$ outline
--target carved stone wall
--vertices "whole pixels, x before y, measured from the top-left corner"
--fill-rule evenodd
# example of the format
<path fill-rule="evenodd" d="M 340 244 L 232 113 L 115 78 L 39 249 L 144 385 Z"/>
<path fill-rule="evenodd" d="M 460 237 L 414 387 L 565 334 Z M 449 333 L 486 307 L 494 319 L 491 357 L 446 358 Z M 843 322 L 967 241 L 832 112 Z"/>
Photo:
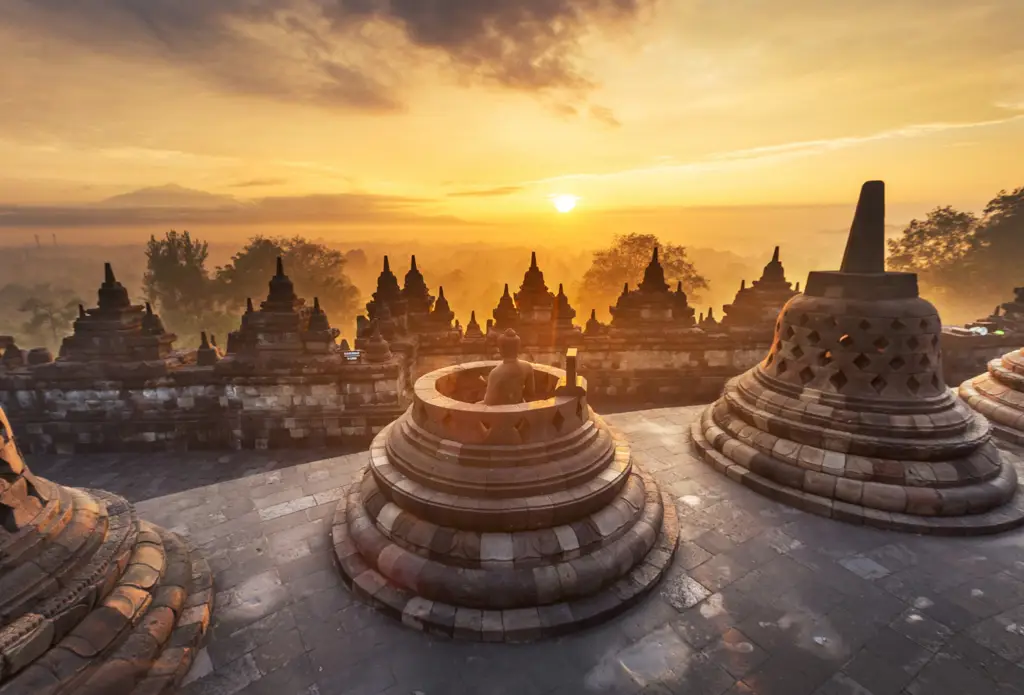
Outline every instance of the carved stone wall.
<path fill-rule="evenodd" d="M 346 364 L 335 370 L 277 370 L 251 374 L 225 373 L 212 367 L 184 366 L 154 371 L 143 368 L 119 370 L 109 365 L 95 368 L 22 370 L 0 374 L 0 403 L 14 424 L 23 447 L 34 453 L 60 453 L 127 450 L 280 448 L 367 442 L 405 409 L 405 372 L 398 360 L 381 364 Z"/>

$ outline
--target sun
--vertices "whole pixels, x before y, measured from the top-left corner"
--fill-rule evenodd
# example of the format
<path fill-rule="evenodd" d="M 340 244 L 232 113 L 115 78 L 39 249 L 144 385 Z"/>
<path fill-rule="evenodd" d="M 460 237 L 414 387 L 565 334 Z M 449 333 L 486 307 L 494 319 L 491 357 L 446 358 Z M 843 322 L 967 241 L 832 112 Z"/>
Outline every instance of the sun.
<path fill-rule="evenodd" d="M 552 204 L 559 213 L 567 213 L 571 211 L 576 207 L 579 197 L 575 195 L 567 194 L 558 194 L 550 196 Z"/>

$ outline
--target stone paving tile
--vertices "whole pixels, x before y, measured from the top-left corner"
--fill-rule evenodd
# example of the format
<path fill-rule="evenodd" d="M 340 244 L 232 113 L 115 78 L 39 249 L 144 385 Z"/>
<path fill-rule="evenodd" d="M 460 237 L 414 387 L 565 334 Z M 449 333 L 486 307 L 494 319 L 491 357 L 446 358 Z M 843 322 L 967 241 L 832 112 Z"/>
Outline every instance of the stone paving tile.
<path fill-rule="evenodd" d="M 577 634 L 530 645 L 460 643 L 415 632 L 351 598 L 334 566 L 327 531 L 340 488 L 354 479 L 364 462 L 362 453 L 316 451 L 200 452 L 131 456 L 33 457 L 33 470 L 67 485 L 106 487 L 137 503 L 140 515 L 189 535 L 205 554 L 215 574 L 216 605 L 208 644 L 182 694 L 189 695 L 458 695 L 474 693 L 558 695 L 649 694 L 728 695 L 1019 695 L 1024 687 L 1024 531 L 979 539 L 934 539 L 847 525 L 780 505 L 734 483 L 689 455 L 686 426 L 701 408 L 678 408 L 614 414 L 607 420 L 632 438 L 637 456 L 675 499 L 680 521 L 680 547 L 663 583 L 640 605 L 612 621 Z"/>

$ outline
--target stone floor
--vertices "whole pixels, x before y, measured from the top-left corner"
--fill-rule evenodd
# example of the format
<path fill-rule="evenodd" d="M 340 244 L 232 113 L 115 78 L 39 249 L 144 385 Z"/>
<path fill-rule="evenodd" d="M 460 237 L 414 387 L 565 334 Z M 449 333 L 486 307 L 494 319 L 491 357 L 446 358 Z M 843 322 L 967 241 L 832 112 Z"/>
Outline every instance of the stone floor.
<path fill-rule="evenodd" d="M 631 438 L 636 459 L 654 473 L 676 501 L 681 517 L 680 545 L 668 578 L 637 608 L 603 626 L 565 638 L 530 645 L 470 644 L 431 638 L 389 620 L 350 599 L 330 558 L 327 523 L 342 489 L 363 464 L 359 453 L 331 452 L 255 452 L 32 458 L 33 471 L 65 484 L 106 488 L 135 501 L 142 516 L 191 537 L 205 552 L 215 573 L 216 605 L 210 639 L 182 690 L 187 695 L 397 695 L 654 693 L 792 695 L 975 695 L 1024 693 L 1024 531 L 981 539 L 928 538 L 855 527 L 782 507 L 720 476 L 690 455 L 686 433 L 699 408 L 674 408 L 615 414 L 607 419 Z"/>

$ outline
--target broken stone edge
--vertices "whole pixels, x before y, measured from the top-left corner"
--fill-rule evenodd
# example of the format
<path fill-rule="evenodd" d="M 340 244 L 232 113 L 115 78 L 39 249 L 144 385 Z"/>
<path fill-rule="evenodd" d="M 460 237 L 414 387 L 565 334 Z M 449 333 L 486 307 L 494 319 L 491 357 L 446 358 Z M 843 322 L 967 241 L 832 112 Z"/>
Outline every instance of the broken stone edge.
<path fill-rule="evenodd" d="M 560 636 L 598 625 L 635 605 L 655 588 L 670 566 L 677 546 L 679 531 L 676 508 L 670 496 L 660 491 L 664 512 L 655 543 L 645 558 L 619 579 L 595 594 L 578 599 L 533 607 L 499 610 L 485 610 L 456 606 L 426 599 L 391 582 L 366 562 L 350 538 L 346 512 L 351 488 L 358 488 L 366 470 L 343 493 L 333 520 L 332 537 L 335 558 L 345 584 L 357 599 L 412 628 L 428 633 L 465 641 L 522 643 Z M 656 481 L 633 462 L 633 469 L 647 484 L 656 485 Z"/>

